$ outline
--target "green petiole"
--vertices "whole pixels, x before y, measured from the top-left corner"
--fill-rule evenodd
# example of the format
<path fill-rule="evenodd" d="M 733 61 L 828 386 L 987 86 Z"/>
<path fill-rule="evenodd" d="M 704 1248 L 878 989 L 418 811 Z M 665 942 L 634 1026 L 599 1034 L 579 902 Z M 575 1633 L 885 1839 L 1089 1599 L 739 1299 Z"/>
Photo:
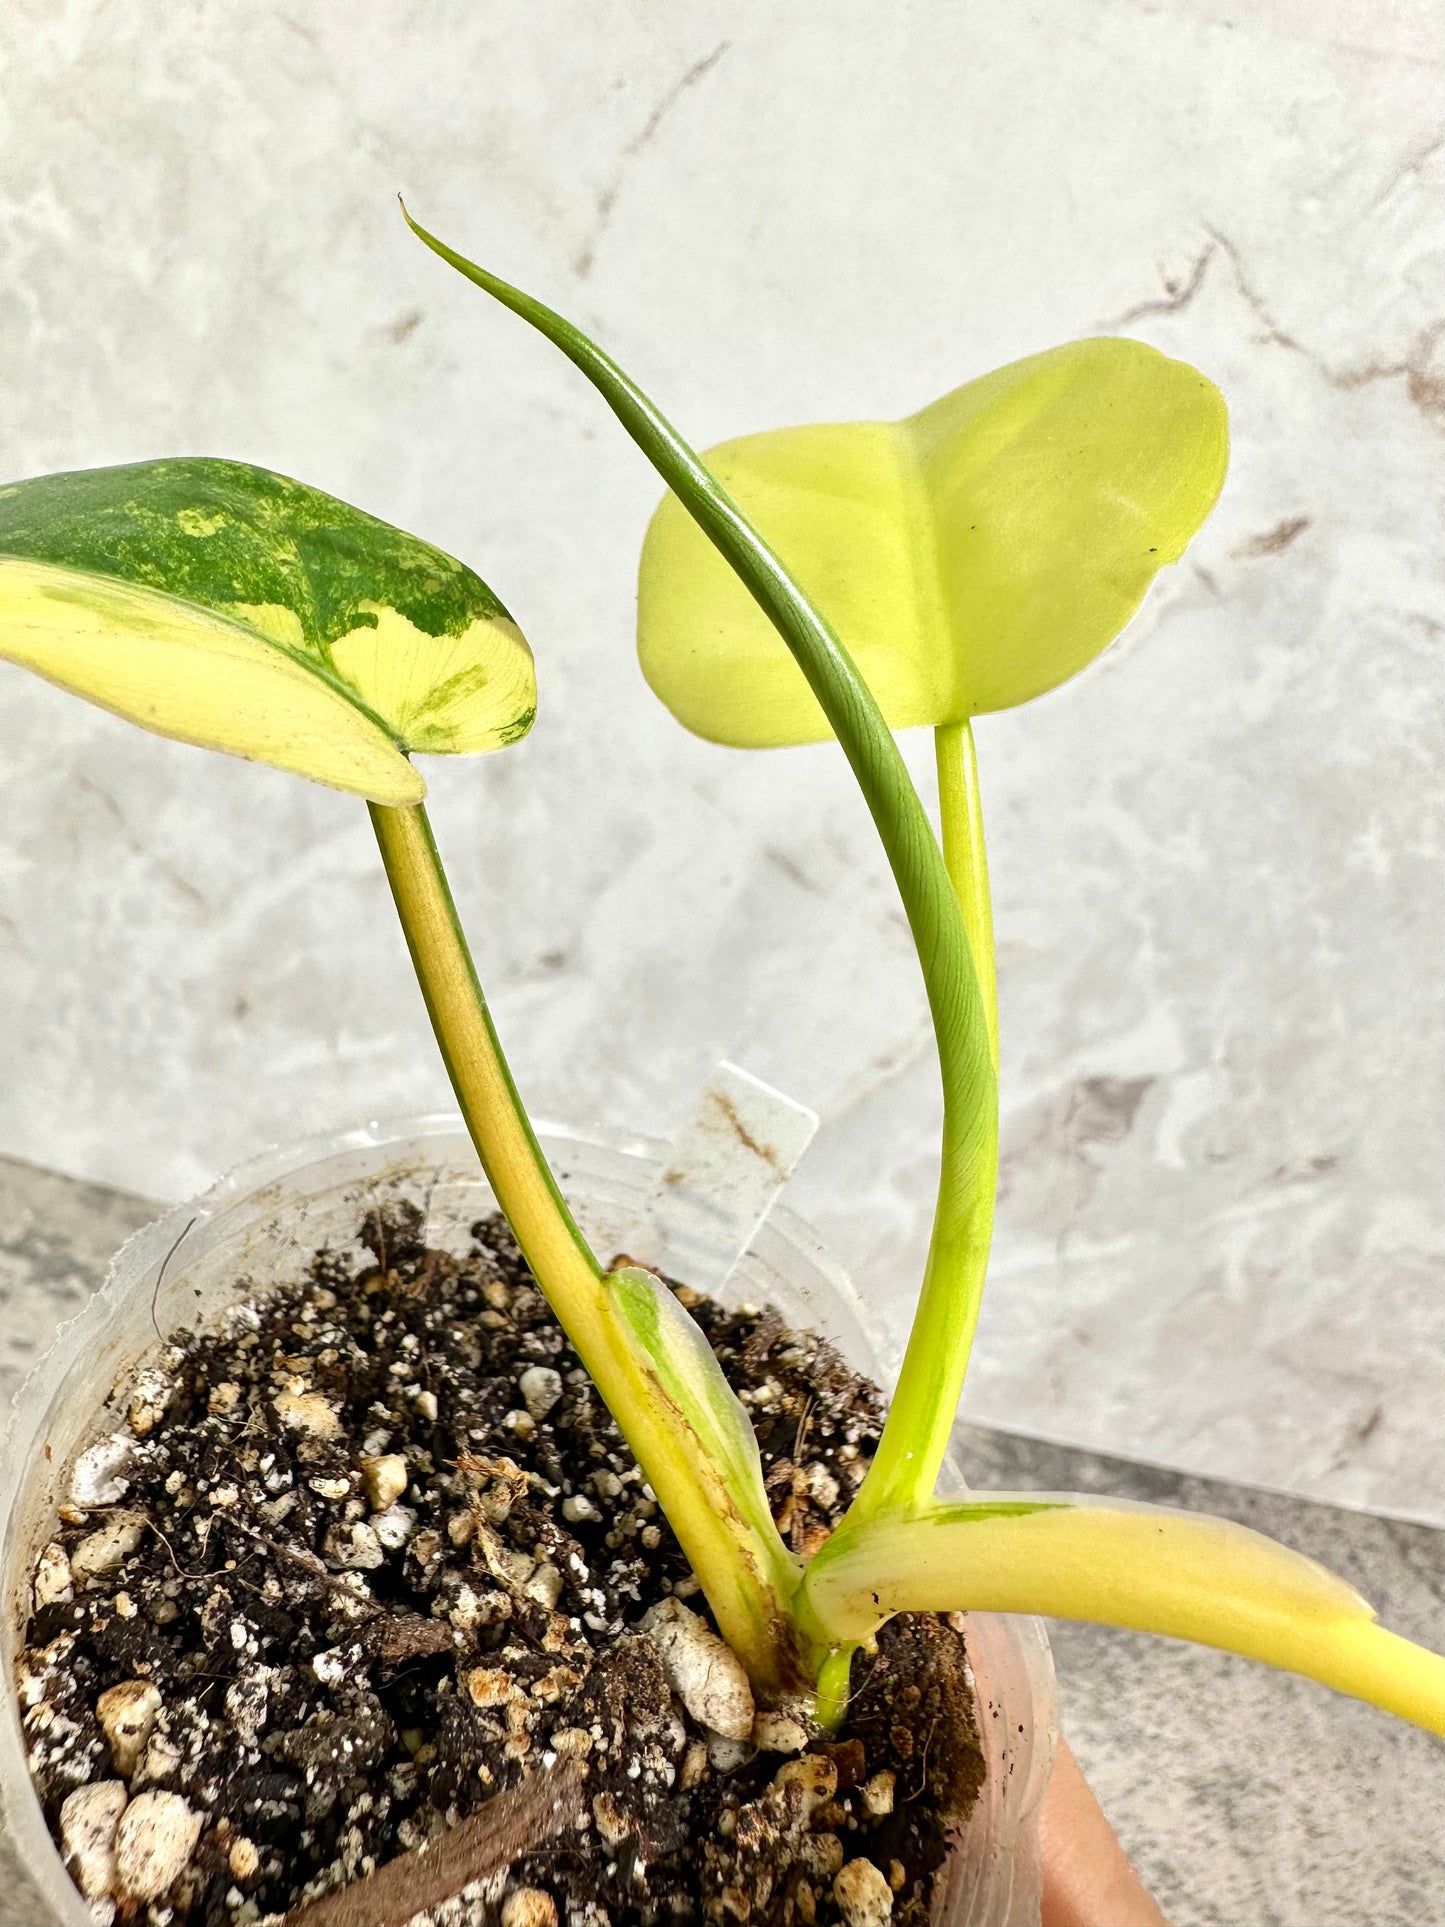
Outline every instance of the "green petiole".
<path fill-rule="evenodd" d="M 967 720 L 936 726 L 934 733 L 943 854 L 967 930 L 983 1000 L 993 1066 L 997 1073 L 999 1061 L 997 986 L 992 911 L 976 751 L 971 724 Z"/>

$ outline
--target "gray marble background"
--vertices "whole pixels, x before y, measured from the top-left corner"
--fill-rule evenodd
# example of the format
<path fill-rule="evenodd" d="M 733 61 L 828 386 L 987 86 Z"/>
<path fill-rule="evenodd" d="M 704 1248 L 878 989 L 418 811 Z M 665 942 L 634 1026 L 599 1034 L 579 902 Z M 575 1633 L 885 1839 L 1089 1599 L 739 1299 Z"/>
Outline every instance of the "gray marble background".
<path fill-rule="evenodd" d="M 1122 329 L 1199 363 L 1231 399 L 1236 459 L 1218 515 L 1123 644 L 1077 684 L 980 728 L 1000 935 L 1006 1157 L 997 1262 L 966 1411 L 978 1422 L 1429 1520 L 1445 1518 L 1439 1415 L 1445 1400 L 1445 666 L 1445 12 L 1437 0 L 801 0 L 659 5 L 640 0 L 10 0 L 0 16 L 0 440 L 4 477 L 185 450 L 253 459 L 296 473 L 455 549 L 491 579 L 535 642 L 544 706 L 532 738 L 512 753 L 431 772 L 436 824 L 522 1086 L 540 1113 L 669 1135 L 722 1053 L 822 1111 L 825 1126 L 792 1191 L 901 1333 L 925 1242 L 938 1102 L 916 967 L 865 816 L 830 749 L 742 757 L 689 740 L 650 699 L 631 657 L 632 566 L 656 484 L 589 391 L 551 351 L 420 251 L 391 197 L 594 329 L 699 442 L 788 420 L 903 413 L 988 367 L 1077 334 Z M 359 805 L 286 777 L 161 743 L 0 667 L 0 1151 L 150 1196 L 178 1196 L 273 1139 L 447 1099 Z"/>

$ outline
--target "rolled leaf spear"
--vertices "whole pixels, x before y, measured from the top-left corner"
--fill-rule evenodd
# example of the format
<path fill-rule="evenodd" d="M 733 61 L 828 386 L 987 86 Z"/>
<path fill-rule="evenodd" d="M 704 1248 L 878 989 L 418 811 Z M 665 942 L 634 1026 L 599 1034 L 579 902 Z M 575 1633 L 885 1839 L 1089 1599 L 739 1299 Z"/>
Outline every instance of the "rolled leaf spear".
<path fill-rule="evenodd" d="M 621 368 L 562 316 L 451 249 L 406 216 L 421 240 L 462 275 L 541 331 L 595 386 L 672 491 L 649 529 L 639 584 L 639 650 L 647 680 L 688 726 L 714 740 L 754 747 L 837 736 L 875 820 L 913 931 L 938 1041 L 945 1110 L 938 1209 L 917 1316 L 878 1453 L 847 1517 L 807 1566 L 790 1610 L 801 1645 L 819 1665 L 819 1712 L 840 1716 L 855 1648 L 895 1611 L 988 1609 L 1069 1617 L 1196 1640 L 1301 1673 L 1445 1735 L 1445 1659 L 1382 1629 L 1359 1594 L 1316 1563 L 1232 1522 L 1066 1494 L 998 1493 L 940 1502 L 935 1490 L 967 1365 L 990 1240 L 997 1162 L 996 1029 L 988 890 L 970 716 L 1027 700 L 1084 667 L 1130 618 L 1158 567 L 1177 558 L 1218 495 L 1228 451 L 1223 401 L 1202 375 L 1133 341 L 1079 342 L 996 371 L 904 422 L 793 428 L 721 446 L 704 462 Z M 941 852 L 891 734 L 913 723 L 936 728 L 945 849 Z"/>

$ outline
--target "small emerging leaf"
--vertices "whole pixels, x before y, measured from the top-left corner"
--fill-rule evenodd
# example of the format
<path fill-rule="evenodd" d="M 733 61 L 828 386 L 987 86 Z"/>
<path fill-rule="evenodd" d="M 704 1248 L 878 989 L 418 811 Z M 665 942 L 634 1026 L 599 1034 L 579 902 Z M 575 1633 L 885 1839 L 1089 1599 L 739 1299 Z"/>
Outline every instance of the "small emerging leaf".
<path fill-rule="evenodd" d="M 728 1497 L 742 1519 L 768 1543 L 778 1538 L 764 1487 L 759 1449 L 750 1417 L 728 1383 L 702 1330 L 657 1277 L 638 1266 L 620 1266 L 607 1276 L 608 1290 L 647 1373 L 695 1434 L 699 1453 L 720 1472 Z"/>
<path fill-rule="evenodd" d="M 707 464 L 816 603 L 849 650 L 893 728 L 954 722 L 1021 703 L 1067 679 L 1094 658 L 1132 617 L 1157 570 L 1178 558 L 1216 500 L 1227 461 L 1227 413 L 1217 389 L 1197 370 L 1132 340 L 1103 337 L 1061 346 L 976 379 L 903 422 L 815 425 L 768 432 L 721 444 L 706 453 Z M 754 600 L 674 496 L 668 496 L 655 514 L 644 545 L 639 582 L 639 656 L 648 683 L 685 726 L 709 739 L 749 748 L 824 739 L 829 727 L 787 648 Z"/>
<path fill-rule="evenodd" d="M 461 753 L 498 747 L 526 734 L 536 707 L 531 652 L 499 601 L 472 571 L 437 549 L 313 488 L 247 464 L 211 459 L 176 459 L 46 476 L 0 489 L 0 654 L 162 735 L 269 763 L 390 805 L 417 801 L 425 789 L 405 752 Z"/>

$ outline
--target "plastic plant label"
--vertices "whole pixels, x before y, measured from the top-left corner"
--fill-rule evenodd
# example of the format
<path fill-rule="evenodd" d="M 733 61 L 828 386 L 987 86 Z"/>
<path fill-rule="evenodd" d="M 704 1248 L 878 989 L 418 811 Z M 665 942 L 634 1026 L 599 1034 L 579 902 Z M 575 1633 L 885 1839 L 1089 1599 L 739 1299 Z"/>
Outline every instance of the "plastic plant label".
<path fill-rule="evenodd" d="M 713 1293 L 723 1284 L 747 1248 L 818 1130 L 819 1116 L 726 1060 L 717 1068 L 678 1135 L 644 1213 L 644 1227 L 636 1254 L 654 1268 L 685 1279 L 696 1288 Z"/>

